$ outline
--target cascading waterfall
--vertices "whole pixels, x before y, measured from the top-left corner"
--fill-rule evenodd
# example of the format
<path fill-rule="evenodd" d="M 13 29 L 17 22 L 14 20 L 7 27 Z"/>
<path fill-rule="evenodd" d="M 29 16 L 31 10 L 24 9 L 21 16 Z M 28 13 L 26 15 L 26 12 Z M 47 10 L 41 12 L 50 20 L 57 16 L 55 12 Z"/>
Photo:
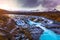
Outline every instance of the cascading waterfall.
<path fill-rule="evenodd" d="M 57 34 L 50 30 L 44 27 L 41 23 L 37 23 L 30 20 L 29 20 L 26 22 L 30 25 L 36 25 L 34 26 L 39 27 L 43 30 L 44 30 L 43 34 L 39 37 L 39 40 L 58 40 L 59 38 L 58 39 Z"/>

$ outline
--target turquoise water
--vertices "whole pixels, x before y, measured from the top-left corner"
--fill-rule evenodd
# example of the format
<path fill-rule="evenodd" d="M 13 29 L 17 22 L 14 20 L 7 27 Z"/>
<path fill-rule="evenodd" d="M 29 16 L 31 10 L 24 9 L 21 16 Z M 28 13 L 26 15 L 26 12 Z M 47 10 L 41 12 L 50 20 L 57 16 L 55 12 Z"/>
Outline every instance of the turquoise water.
<path fill-rule="evenodd" d="M 60 40 L 60 35 L 57 35 L 58 40 Z"/>
<path fill-rule="evenodd" d="M 40 23 L 36 23 L 32 21 L 27 22 L 31 25 L 36 25 L 34 26 L 39 27 L 43 30 L 44 30 L 43 34 L 41 34 L 41 37 L 40 35 L 39 40 L 60 40 L 60 35 L 57 34 L 51 30 L 50 30 L 46 28 Z"/>
<path fill-rule="evenodd" d="M 52 31 L 50 30 L 46 30 L 48 31 L 44 31 L 42 35 L 40 36 L 39 40 L 60 40 L 60 35 L 58 35 Z"/>

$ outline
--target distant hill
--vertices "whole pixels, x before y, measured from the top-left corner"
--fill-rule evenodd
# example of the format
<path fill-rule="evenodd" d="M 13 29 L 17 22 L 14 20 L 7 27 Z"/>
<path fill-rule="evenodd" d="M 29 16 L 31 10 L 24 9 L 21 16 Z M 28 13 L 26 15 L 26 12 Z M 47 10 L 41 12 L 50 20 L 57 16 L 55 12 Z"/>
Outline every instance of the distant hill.
<path fill-rule="evenodd" d="M 3 14 L 12 14 L 23 15 L 32 15 L 39 16 L 43 16 L 47 18 L 55 20 L 60 22 L 60 12 L 27 12 L 15 11 L 11 11 L 0 9 L 0 15 Z"/>
<path fill-rule="evenodd" d="M 3 14 L 10 13 L 10 12 L 6 10 L 0 9 L 0 14 Z"/>

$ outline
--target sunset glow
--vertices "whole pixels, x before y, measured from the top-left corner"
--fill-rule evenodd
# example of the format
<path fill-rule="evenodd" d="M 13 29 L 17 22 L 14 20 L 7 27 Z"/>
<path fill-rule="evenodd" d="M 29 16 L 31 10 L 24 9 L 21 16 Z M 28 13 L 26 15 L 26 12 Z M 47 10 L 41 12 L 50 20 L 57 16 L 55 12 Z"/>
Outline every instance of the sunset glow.
<path fill-rule="evenodd" d="M 41 5 L 36 8 L 31 8 L 28 10 L 28 8 L 24 8 L 17 6 L 16 0 L 0 0 L 0 9 L 3 9 L 11 11 L 16 11 L 21 10 L 19 11 L 24 11 L 36 10 L 42 11 L 46 11 L 47 8 L 42 7 Z M 60 12 L 59 8 L 60 9 L 60 6 L 58 9 L 58 5 L 56 8 L 58 10 L 59 10 Z"/>

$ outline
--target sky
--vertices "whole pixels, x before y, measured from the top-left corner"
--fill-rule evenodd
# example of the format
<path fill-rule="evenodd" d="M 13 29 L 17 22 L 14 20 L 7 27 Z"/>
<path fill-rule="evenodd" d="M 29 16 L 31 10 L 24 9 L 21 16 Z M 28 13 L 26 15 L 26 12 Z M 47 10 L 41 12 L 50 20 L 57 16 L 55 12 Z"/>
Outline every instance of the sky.
<path fill-rule="evenodd" d="M 22 11 L 28 11 L 33 10 L 37 10 L 37 9 L 41 11 L 44 11 L 48 8 L 45 8 L 42 6 L 41 5 L 36 8 L 28 8 L 30 9 L 26 8 L 23 8 L 19 6 L 19 8 L 17 4 L 16 5 L 16 0 L 0 0 L 0 9 L 3 9 L 11 11 L 19 11 L 17 10 Z M 55 7 L 57 8 L 56 9 L 60 11 L 60 5 L 59 5 Z"/>
<path fill-rule="evenodd" d="M 21 10 L 19 11 L 24 10 L 22 11 L 27 10 L 29 10 L 27 11 L 34 10 L 30 8 L 30 10 L 23 8 L 17 6 L 16 4 L 16 0 L 0 0 L 0 8 L 3 9 L 11 11 L 16 11 Z M 35 11 L 37 8 L 34 8 Z M 42 7 L 39 8 L 44 9 Z"/>
<path fill-rule="evenodd" d="M 0 8 L 3 9 L 8 10 L 12 10 L 17 7 L 16 6 L 14 3 L 14 0 L 0 0 Z"/>

